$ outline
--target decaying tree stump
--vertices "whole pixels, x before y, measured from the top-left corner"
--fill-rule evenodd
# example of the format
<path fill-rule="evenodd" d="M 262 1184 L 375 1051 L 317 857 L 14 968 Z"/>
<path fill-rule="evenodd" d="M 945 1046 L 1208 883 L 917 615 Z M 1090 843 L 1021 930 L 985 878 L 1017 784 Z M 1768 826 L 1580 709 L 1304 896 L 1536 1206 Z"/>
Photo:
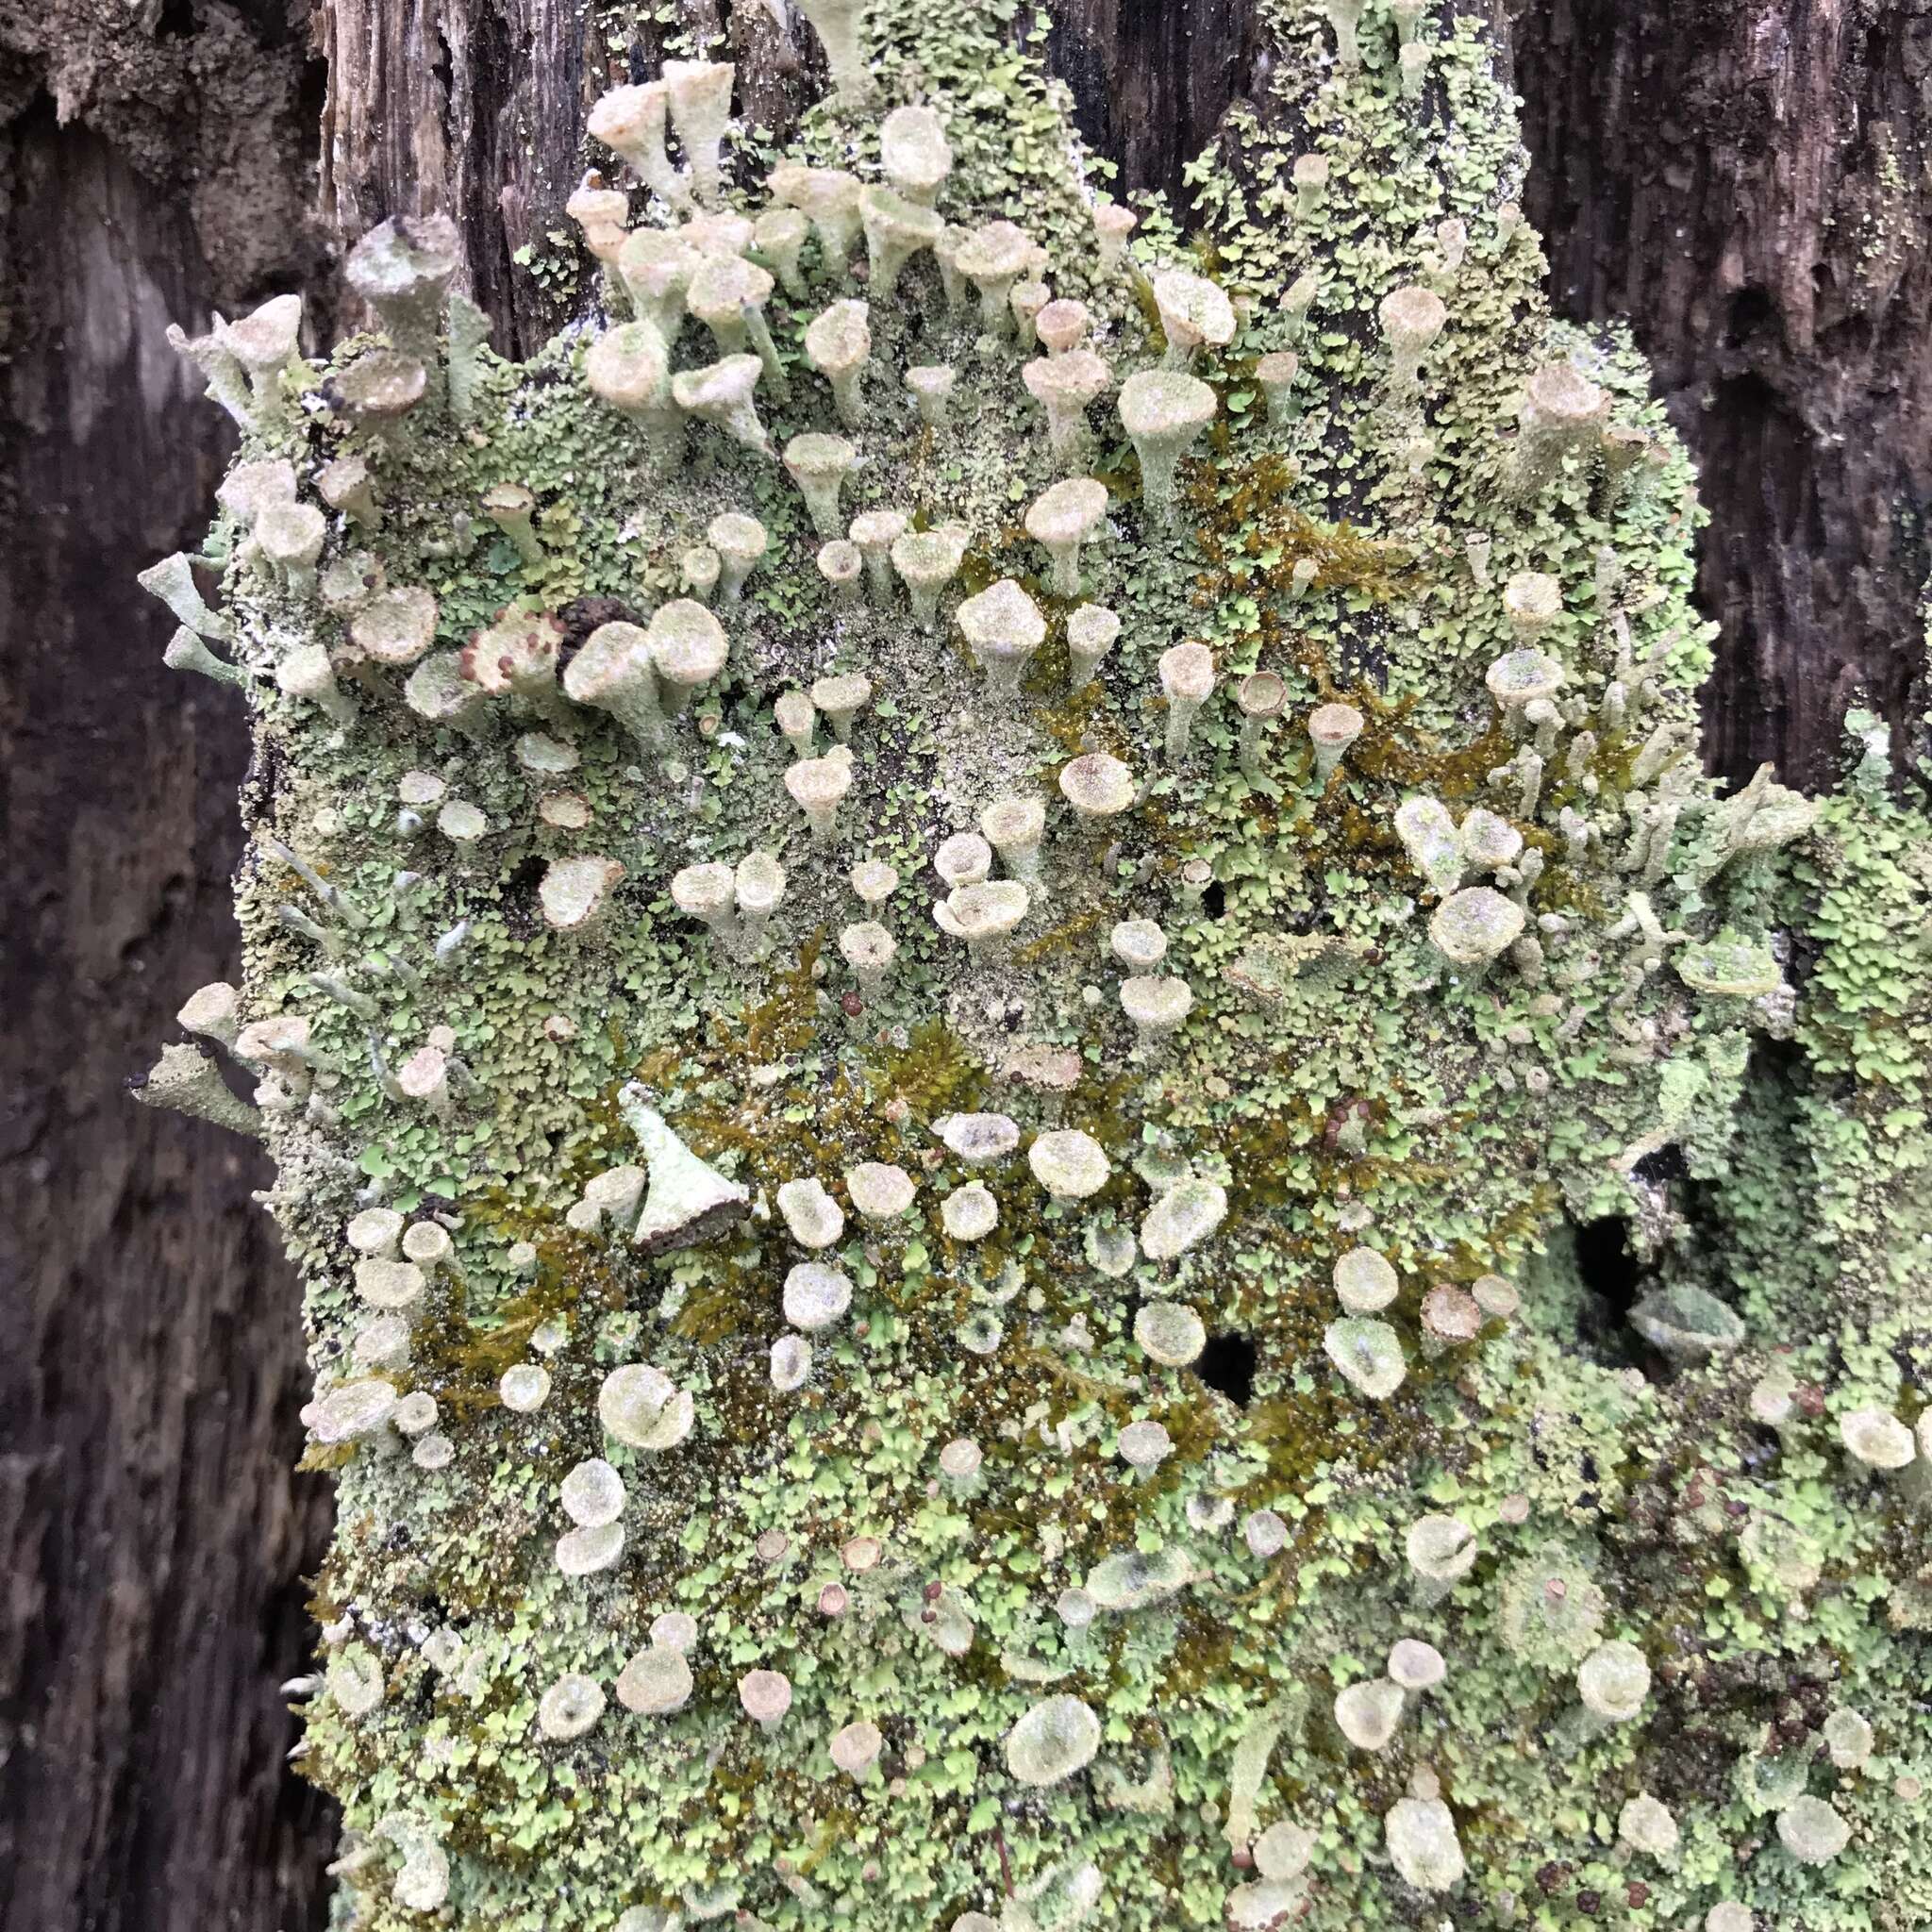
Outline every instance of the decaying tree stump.
<path fill-rule="evenodd" d="M 0 1375 L 0 1927 L 293 1926 L 317 1922 L 327 1823 L 281 1761 L 295 1730 L 274 1689 L 305 1657 L 301 1574 L 322 1547 L 323 1486 L 290 1474 L 305 1383 L 291 1279 L 247 1191 L 266 1175 L 227 1136 L 127 1105 L 121 1090 L 187 988 L 225 971 L 242 720 L 225 693 L 161 667 L 167 622 L 132 575 L 197 524 L 223 452 L 220 414 L 199 407 L 159 331 L 290 287 L 333 300 L 327 245 L 397 210 L 446 207 L 461 223 L 473 290 L 512 354 L 541 338 L 559 304 L 514 258 L 545 247 L 579 170 L 583 104 L 648 44 L 612 50 L 564 0 L 321 0 L 317 8 L 170 0 L 104 23 L 77 0 L 0 21 L 0 335 L 8 359 L 0 382 L 0 724 L 7 741 L 8 924 L 0 1147 L 8 1229 Z M 1861 683 L 1896 723 L 1907 715 L 1932 475 L 1932 3 L 1825 8 L 1792 0 L 1534 0 L 1508 24 L 1533 155 L 1531 217 L 1549 238 L 1557 305 L 1575 316 L 1629 315 L 1705 474 L 1704 601 L 1725 627 L 1706 716 L 1712 758 L 1733 774 L 1773 757 L 1796 779 L 1826 769 L 1848 693 Z M 1058 9 L 1048 52 L 1124 188 L 1180 191 L 1183 166 L 1269 61 L 1249 0 L 1077 0 Z M 792 51 L 761 8 L 724 14 L 749 107 L 781 125 L 815 81 L 808 29 Z"/>

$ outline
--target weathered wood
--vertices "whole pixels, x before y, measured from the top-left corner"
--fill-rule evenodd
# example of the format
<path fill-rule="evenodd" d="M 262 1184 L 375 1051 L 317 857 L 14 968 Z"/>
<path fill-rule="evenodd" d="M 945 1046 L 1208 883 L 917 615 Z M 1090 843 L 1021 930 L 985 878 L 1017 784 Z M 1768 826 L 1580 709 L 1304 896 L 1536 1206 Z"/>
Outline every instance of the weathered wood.
<path fill-rule="evenodd" d="M 512 355 L 526 352 L 554 326 L 558 312 L 537 281 L 515 268 L 516 250 L 543 245 L 545 229 L 569 227 L 560 210 L 576 182 L 586 70 L 583 9 L 564 0 L 330 0 L 317 10 L 314 34 L 329 77 L 322 127 L 321 214 L 337 237 L 351 240 L 391 214 L 443 211 L 460 225 L 471 293 L 497 324 L 496 346 Z"/>
<path fill-rule="evenodd" d="M 1896 724 L 1904 718 L 1918 652 L 1916 606 L 1929 562 L 1924 518 L 1932 491 L 1932 10 L 1928 0 L 1881 0 L 1874 7 L 1808 0 L 1538 0 L 1517 23 L 1517 71 L 1534 163 L 1528 212 L 1548 237 L 1557 303 L 1578 317 L 1628 316 L 1695 457 L 1713 523 L 1702 549 L 1701 600 L 1724 629 L 1705 714 L 1713 766 L 1737 777 L 1773 758 L 1793 777 L 1815 782 L 1829 773 L 1845 702 L 1860 686 Z"/>
<path fill-rule="evenodd" d="M 0 128 L 0 249 L 13 322 L 0 394 L 0 458 L 8 531 L 0 557 L 0 759 L 5 774 L 7 945 L 0 981 L 0 1925 L 8 1932 L 203 1932 L 211 1925 L 250 1932 L 316 1924 L 328 1836 L 325 1807 L 283 1763 L 297 1732 L 276 1685 L 303 1666 L 310 1638 L 301 1580 L 325 1543 L 328 1499 L 323 1479 L 292 1477 L 306 1385 L 294 1285 L 267 1220 L 247 1199 L 270 1170 L 236 1137 L 131 1104 L 125 1083 L 148 1065 L 186 991 L 234 968 L 227 876 L 241 841 L 234 797 L 247 743 L 237 694 L 162 666 L 169 617 L 132 582 L 142 564 L 193 538 L 226 451 L 227 434 L 160 337 L 171 317 L 205 324 L 218 281 L 186 174 L 170 187 L 138 172 L 123 148 L 78 125 L 60 127 L 44 98 Z M 262 213 L 300 183 L 299 154 L 259 193 Z M 239 295 L 274 252 L 238 248 Z M 141 126 L 144 159 L 162 153 L 159 118 Z"/>
<path fill-rule="evenodd" d="M 1207 147 L 1229 105 L 1252 93 L 1268 64 L 1267 45 L 1254 0 L 1075 0 L 1056 8 L 1047 42 L 1047 61 L 1074 93 L 1076 122 L 1089 144 L 1119 168 L 1119 191 L 1160 190 L 1179 208 L 1191 198 L 1181 176 L 1186 163 Z"/>

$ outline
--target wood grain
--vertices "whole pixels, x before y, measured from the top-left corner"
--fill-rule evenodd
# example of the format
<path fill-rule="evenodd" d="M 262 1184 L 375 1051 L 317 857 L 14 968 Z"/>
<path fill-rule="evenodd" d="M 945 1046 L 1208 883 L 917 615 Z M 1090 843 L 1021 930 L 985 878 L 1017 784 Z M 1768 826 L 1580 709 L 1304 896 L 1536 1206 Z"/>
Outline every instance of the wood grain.
<path fill-rule="evenodd" d="M 1700 598 L 1724 631 L 1705 711 L 1713 768 L 1739 778 L 1769 758 L 1796 780 L 1825 782 L 1837 765 L 1839 719 L 1859 689 L 1901 725 L 1920 658 L 1919 599 L 1932 558 L 1925 532 L 1932 467 L 1932 0 L 1541 0 L 1516 25 L 1518 73 L 1535 168 L 1527 210 L 1548 237 L 1557 303 L 1579 318 L 1628 316 L 1695 457 L 1712 523 L 1701 554 Z"/>
<path fill-rule="evenodd" d="M 235 795 L 248 747 L 237 694 L 161 665 L 171 620 L 132 583 L 134 571 L 197 531 L 226 453 L 221 417 L 193 393 L 158 333 L 171 317 L 206 318 L 211 282 L 186 201 L 160 197 L 112 145 L 42 108 L 0 133 L 8 193 L 0 247 L 34 304 L 4 375 L 8 541 L 0 546 L 0 743 L 4 743 L 6 952 L 0 970 L 0 1925 L 7 1932 L 266 1932 L 318 1924 L 327 1811 L 283 1764 L 297 1731 L 276 1686 L 303 1666 L 310 1638 L 301 1580 L 325 1547 L 329 1501 L 322 1479 L 292 1476 L 306 1393 L 297 1291 L 266 1217 L 247 1197 L 269 1174 L 249 1142 L 127 1100 L 186 992 L 235 966 L 226 879 L 241 843 Z"/>

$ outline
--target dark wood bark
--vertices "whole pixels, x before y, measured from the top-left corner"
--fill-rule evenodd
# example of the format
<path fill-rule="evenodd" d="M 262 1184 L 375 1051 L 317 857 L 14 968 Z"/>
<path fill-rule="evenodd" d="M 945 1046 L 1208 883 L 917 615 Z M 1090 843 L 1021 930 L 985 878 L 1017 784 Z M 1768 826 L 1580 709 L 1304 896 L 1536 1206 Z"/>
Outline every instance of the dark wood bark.
<path fill-rule="evenodd" d="M 1538 0 L 1517 21 L 1517 62 L 1534 165 L 1528 212 L 1547 236 L 1557 305 L 1581 318 L 1629 317 L 1699 466 L 1712 524 L 1702 546 L 1700 597 L 1724 628 L 1705 713 L 1712 766 L 1740 778 L 1766 758 L 1807 783 L 1829 777 L 1846 701 L 1860 688 L 1897 724 L 1904 720 L 1920 653 L 1917 606 L 1929 563 L 1925 522 L 1932 482 L 1932 0 L 1885 0 L 1861 8 L 1794 0 Z"/>
<path fill-rule="evenodd" d="M 512 257 L 521 248 L 544 245 L 545 230 L 570 227 L 561 210 L 582 170 L 576 154 L 586 99 L 585 35 L 580 8 L 568 0 L 331 0 L 318 10 L 315 36 L 329 78 L 323 116 L 322 217 L 347 242 L 390 215 L 436 211 L 451 214 L 462 232 L 470 293 L 496 323 L 495 345 L 508 355 L 525 354 L 555 325 L 557 310 L 534 277 L 519 273 Z"/>
<path fill-rule="evenodd" d="M 303 1666 L 309 1640 L 303 1582 L 326 1541 L 326 1485 L 292 1475 L 305 1388 L 296 1288 L 266 1217 L 247 1197 L 269 1174 L 249 1143 L 127 1099 L 186 992 L 235 967 L 227 877 L 241 842 L 235 793 L 248 747 L 237 694 L 161 664 L 171 621 L 132 577 L 199 530 L 228 438 L 160 337 L 170 318 L 199 324 L 316 268 L 319 250 L 298 245 L 304 154 L 275 149 L 297 125 L 302 61 L 223 10 L 211 34 L 159 34 L 142 82 L 124 45 L 104 42 L 92 66 L 82 23 L 49 18 L 44 47 L 0 40 L 0 211 L 7 355 L 0 393 L 0 762 L 5 772 L 6 950 L 0 979 L 0 1925 L 6 1932 L 294 1930 L 316 1922 L 328 1837 L 323 1807 L 283 1762 L 297 1732 L 276 1686 Z"/>
<path fill-rule="evenodd" d="M 1266 40 L 1251 0 L 1079 0 L 1056 8 L 1047 45 L 1048 63 L 1073 92 L 1077 123 L 1087 142 L 1120 169 L 1116 185 L 1121 191 L 1161 190 L 1178 208 L 1190 198 L 1181 179 L 1184 165 L 1207 147 L 1229 105 L 1251 94 L 1268 69 Z"/>

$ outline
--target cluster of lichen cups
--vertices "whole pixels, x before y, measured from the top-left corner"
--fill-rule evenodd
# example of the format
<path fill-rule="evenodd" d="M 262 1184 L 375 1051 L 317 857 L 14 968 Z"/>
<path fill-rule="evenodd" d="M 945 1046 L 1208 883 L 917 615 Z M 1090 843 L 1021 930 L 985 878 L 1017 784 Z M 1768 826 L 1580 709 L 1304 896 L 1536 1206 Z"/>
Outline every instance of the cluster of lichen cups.
<path fill-rule="evenodd" d="M 529 474 L 491 476 L 444 529 L 417 513 L 440 453 L 547 405 L 490 354 L 447 220 L 399 217 L 357 244 L 346 274 L 381 325 L 322 376 L 302 358 L 294 297 L 178 344 L 245 434 L 225 484 L 226 601 L 210 609 L 185 555 L 143 574 L 180 624 L 168 661 L 251 692 L 268 735 L 317 773 L 387 774 L 360 878 L 259 832 L 247 989 L 203 987 L 156 1067 L 139 1095 L 267 1139 L 311 1285 L 318 1382 L 302 1420 L 371 1519 L 399 1495 L 486 1496 L 514 1529 L 525 1614 L 558 1624 L 523 1731 L 551 1764 L 627 1736 L 654 1751 L 702 1716 L 709 1766 L 747 1741 L 841 1804 L 898 1801 L 940 1760 L 885 1688 L 838 1681 L 820 1641 L 965 1660 L 987 1638 L 929 1545 L 965 1531 L 1036 1442 L 1108 1538 L 1079 1583 L 1012 1588 L 996 1733 L 955 1754 L 1000 1785 L 1008 1830 L 1093 1835 L 1005 1889 L 1007 1932 L 1108 1920 L 1108 1857 L 1191 1815 L 1234 1866 L 1155 1923 L 1284 1924 L 1320 1895 L 1321 1807 L 1267 1796 L 1289 1693 L 1203 1724 L 1227 1758 L 1183 1771 L 1183 1699 L 1120 1715 L 1095 1665 L 1188 1600 L 1244 1602 L 1290 1574 L 1308 1518 L 1224 1401 L 1201 1456 L 1205 1361 L 1270 1181 L 1241 1141 L 1168 1125 L 1291 1005 L 1374 950 L 1357 936 L 1287 935 L 1289 991 L 1213 929 L 1211 860 L 1148 829 L 1231 795 L 1278 841 L 1371 882 L 1391 999 L 1485 1041 L 1499 1091 L 1549 1101 L 1563 1043 L 1588 1032 L 1652 1092 L 1677 1040 L 1788 1023 L 1791 995 L 1762 922 L 1724 923 L 1815 813 L 1768 774 L 1721 802 L 1698 779 L 1675 654 L 1607 543 L 1588 601 L 1560 558 L 1577 492 L 1609 526 L 1661 462 L 1658 441 L 1575 359 L 1539 348 L 1474 464 L 1544 558 L 1430 495 L 1439 366 L 1480 311 L 1470 283 L 1521 231 L 1514 205 L 1432 224 L 1433 254 L 1365 311 L 1373 404 L 1352 418 L 1324 390 L 1325 275 L 1304 268 L 1265 309 L 1105 201 L 1077 202 L 1085 231 L 949 216 L 962 107 L 943 87 L 871 120 L 860 9 L 812 0 L 854 165 L 784 159 L 746 192 L 727 179 L 733 69 L 691 59 L 596 101 L 588 132 L 621 165 L 588 175 L 566 208 L 598 271 L 603 319 L 546 351 L 582 464 L 615 500 L 675 502 L 636 577 L 569 598 L 573 507 Z M 1531 1507 L 1517 1490 L 1467 1516 L 1411 1493 L 1347 1557 L 1398 1609 L 1373 1662 L 1340 1654 L 1315 1715 L 1377 1791 L 1374 1846 L 1414 1902 L 1471 1893 L 1441 1715 L 1488 1646 L 1560 1687 L 1563 1737 L 1603 1747 L 1656 1708 L 1650 1661 L 1565 1538 L 1510 1542 Z M 1186 614 L 1222 475 L 1328 434 L 1355 423 L 1405 541 L 1466 612 L 1482 657 L 1441 673 L 1459 745 L 1412 779 L 1414 738 L 1359 659 L 1257 658 Z M 1520 1241 L 1504 1272 L 1419 1249 L 1343 1178 L 1297 1234 L 1296 1398 L 1334 1411 L 1333 1461 L 1521 1327 Z M 790 1571 L 803 1640 L 665 1607 L 672 1548 L 737 1414 L 796 1450 L 850 1387 L 868 1452 L 908 1443 L 908 1507 L 708 1549 L 719 1596 Z M 797 1103 L 791 1048 L 729 1066 L 688 1024 L 606 1053 L 632 1015 L 627 974 L 662 1011 L 685 997 L 746 1036 L 799 997 L 841 1077 L 937 1028 L 989 1063 L 966 1103 L 869 1094 L 870 1141 Z M 489 1913 L 475 1830 L 331 1745 L 357 1805 L 341 1874 L 372 1911 Z M 480 1703 L 484 1644 L 365 1603 L 331 1607 L 316 1710 L 413 1757 L 386 1643 Z M 373 1117 L 438 1148 L 571 1142 L 573 1160 L 488 1216 L 415 1188 L 397 1206 L 350 1156 Z M 776 1872 L 779 1913 L 833 1910 L 790 1850 L 759 1870 L 592 1872 L 590 1925 L 652 1932 L 736 1911 Z M 1408 112 L 1444 63 L 1421 0 L 1320 0 L 1337 91 L 1380 73 Z M 1863 1400 L 1837 1416 L 1845 1469 L 1923 1505 L 1932 1420 Z M 1631 1325 L 1679 1374 L 1723 1358 L 1746 1338 L 1724 1301 L 1685 1287 L 1640 1302 Z M 898 842 L 890 768 L 937 689 L 955 729 L 929 767 L 950 830 Z M 1794 1787 L 1773 1810 L 1779 1844 L 1807 1871 L 1838 1858 L 1850 1829 L 1828 1800 Z M 736 1351 L 673 1353 L 677 1319 L 748 1252 Z M 948 460 L 979 433 L 961 396 L 1021 425 L 1033 459 L 1011 492 Z M 1305 553 L 1262 584 L 1280 630 L 1347 604 L 1341 573 Z M 1677 1867 L 1679 1818 L 1646 1787 L 1616 1811 L 1617 1857 Z M 1348 193 L 1325 155 L 1307 153 L 1274 188 L 1284 228 L 1325 221 Z M 931 1390 L 960 1365 L 1008 1365 L 1020 1397 L 963 1426 Z M 699 780 L 719 748 L 742 755 L 760 794 L 721 835 Z M 1363 1155 L 1371 1101 L 1319 1124 L 1333 1176 Z M 984 1912 L 921 1906 L 875 1922 L 993 1932 Z M 1602 1163 L 1625 1176 L 1679 1128 L 1667 1114 Z M 916 1429 L 880 1361 L 896 1335 L 921 1404 Z M 1767 1380 L 1752 1397 L 1765 1427 L 1790 1424 L 1790 1393 Z M 1860 1716 L 1842 1708 L 1831 1759 L 1858 1756 Z M 1047 1520 L 1021 1540 L 1057 1561 L 1066 1534 Z M 946 1289 L 886 1295 L 891 1270 Z"/>

